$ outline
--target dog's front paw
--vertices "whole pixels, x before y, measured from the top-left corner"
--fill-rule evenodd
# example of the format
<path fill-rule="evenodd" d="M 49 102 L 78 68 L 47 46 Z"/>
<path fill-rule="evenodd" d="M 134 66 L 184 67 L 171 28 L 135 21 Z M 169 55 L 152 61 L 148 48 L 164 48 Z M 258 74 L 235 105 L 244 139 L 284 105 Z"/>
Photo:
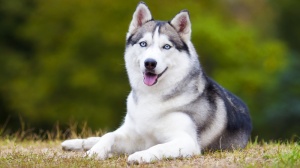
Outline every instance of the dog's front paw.
<path fill-rule="evenodd" d="M 90 151 L 89 149 L 86 153 L 87 157 L 92 158 L 97 158 L 95 159 L 103 160 L 107 158 L 104 152 L 98 151 L 91 149 Z"/>
<path fill-rule="evenodd" d="M 127 162 L 129 164 L 134 164 L 149 163 L 157 160 L 160 158 L 158 158 L 153 154 L 149 152 L 145 151 L 139 151 L 141 152 L 137 152 L 129 156 Z"/>
<path fill-rule="evenodd" d="M 105 147 L 100 147 L 94 146 L 94 147 L 87 151 L 86 154 L 87 156 L 91 158 L 95 158 L 101 160 L 102 160 L 112 157 L 112 155 L 109 149 Z"/>
<path fill-rule="evenodd" d="M 62 149 L 66 151 L 83 151 L 83 144 L 84 140 L 82 139 L 70 139 L 72 140 L 67 140 L 61 143 Z"/>

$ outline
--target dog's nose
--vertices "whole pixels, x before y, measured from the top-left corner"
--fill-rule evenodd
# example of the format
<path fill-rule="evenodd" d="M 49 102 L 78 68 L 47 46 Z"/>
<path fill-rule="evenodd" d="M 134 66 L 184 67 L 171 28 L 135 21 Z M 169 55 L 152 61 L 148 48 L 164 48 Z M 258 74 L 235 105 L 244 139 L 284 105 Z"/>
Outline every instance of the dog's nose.
<path fill-rule="evenodd" d="M 146 69 L 151 70 L 152 70 L 156 67 L 157 63 L 154 59 L 149 58 L 145 60 L 144 64 L 146 68 Z"/>

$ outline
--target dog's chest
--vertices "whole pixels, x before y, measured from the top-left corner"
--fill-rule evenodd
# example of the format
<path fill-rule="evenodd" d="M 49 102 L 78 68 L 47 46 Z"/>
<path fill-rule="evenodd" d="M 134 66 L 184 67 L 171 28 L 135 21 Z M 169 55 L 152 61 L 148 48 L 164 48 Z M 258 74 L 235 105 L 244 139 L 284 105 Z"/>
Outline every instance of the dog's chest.
<path fill-rule="evenodd" d="M 162 116 L 166 113 L 167 109 L 167 108 L 162 106 L 154 101 L 148 101 L 147 103 L 145 102 L 140 102 L 139 104 L 135 104 L 130 110 L 130 113 L 131 117 L 137 126 L 143 126 L 143 125 L 147 126 L 147 125 L 152 127 L 152 128 L 156 125 L 160 124 L 164 120 L 166 116 Z"/>
<path fill-rule="evenodd" d="M 169 110 L 169 106 L 159 102 L 159 101 L 154 99 L 150 97 L 144 97 L 143 99 L 139 99 L 138 103 L 134 101 L 132 97 L 129 97 L 127 104 L 128 112 L 127 116 L 131 125 L 132 125 L 138 134 L 143 134 L 143 135 L 147 134 L 152 136 L 156 134 L 159 134 L 159 132 L 163 131 L 164 125 L 164 124 L 170 120 L 169 115 L 168 117 Z"/>
<path fill-rule="evenodd" d="M 127 113 L 125 122 L 127 126 L 129 126 L 133 136 L 137 136 L 141 138 L 142 142 L 144 142 L 146 146 L 153 144 L 163 143 L 174 134 L 179 131 L 183 129 L 187 129 L 188 130 L 193 129 L 194 124 L 190 117 L 184 113 L 180 111 L 174 110 L 176 106 L 181 106 L 182 101 L 184 104 L 188 103 L 181 99 L 181 103 L 168 101 L 169 102 L 162 102 L 161 100 L 151 96 L 139 97 L 137 104 L 132 95 L 129 95 L 127 102 L 128 113 Z"/>

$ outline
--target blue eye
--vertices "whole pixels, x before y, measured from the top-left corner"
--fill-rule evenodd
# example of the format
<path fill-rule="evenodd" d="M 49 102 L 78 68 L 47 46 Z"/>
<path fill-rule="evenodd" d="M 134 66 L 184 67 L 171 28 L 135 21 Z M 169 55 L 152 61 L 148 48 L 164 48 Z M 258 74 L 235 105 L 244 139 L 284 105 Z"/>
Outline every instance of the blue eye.
<path fill-rule="evenodd" d="M 171 50 L 171 46 L 169 44 L 165 44 L 163 47 L 163 49 L 169 50 L 170 48 Z"/>
<path fill-rule="evenodd" d="M 143 41 L 139 43 L 141 47 L 146 47 L 147 45 L 148 44 L 144 41 Z"/>

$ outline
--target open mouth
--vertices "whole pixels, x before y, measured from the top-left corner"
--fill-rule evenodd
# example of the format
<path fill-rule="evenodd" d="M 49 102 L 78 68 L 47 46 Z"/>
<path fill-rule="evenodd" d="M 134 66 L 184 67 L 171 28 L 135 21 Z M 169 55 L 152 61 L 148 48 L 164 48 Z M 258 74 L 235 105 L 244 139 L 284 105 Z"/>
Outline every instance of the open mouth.
<path fill-rule="evenodd" d="M 158 74 L 156 74 L 152 71 L 146 70 L 146 72 L 144 72 L 144 83 L 149 86 L 151 86 L 157 83 L 159 77 L 163 75 L 162 74 L 169 68 L 167 66 L 164 71 L 162 73 Z"/>

